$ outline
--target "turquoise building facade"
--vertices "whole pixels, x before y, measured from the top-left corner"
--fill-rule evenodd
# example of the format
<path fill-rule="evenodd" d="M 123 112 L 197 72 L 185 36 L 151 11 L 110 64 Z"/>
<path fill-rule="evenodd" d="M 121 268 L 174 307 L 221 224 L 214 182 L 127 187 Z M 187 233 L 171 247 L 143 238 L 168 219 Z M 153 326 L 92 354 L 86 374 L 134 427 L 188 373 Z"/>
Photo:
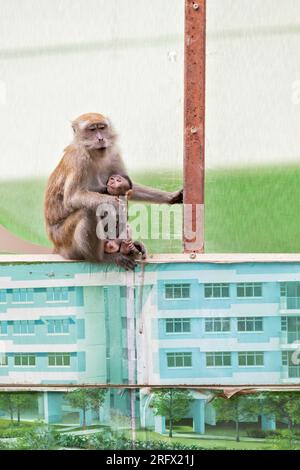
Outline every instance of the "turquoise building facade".
<path fill-rule="evenodd" d="M 85 383 L 109 384 L 170 385 L 183 384 L 189 386 L 197 385 L 290 384 L 300 383 L 300 361 L 298 357 L 300 334 L 300 259 L 291 255 L 273 255 L 266 260 L 263 255 L 201 255 L 191 262 L 186 256 L 174 256 L 170 263 L 157 256 L 131 274 L 112 266 L 63 261 L 58 257 L 33 257 L 3 256 L 0 261 L 0 384 L 34 384 L 45 388 L 44 414 L 49 422 L 57 420 L 60 399 L 56 392 L 47 390 L 47 386 L 79 385 Z M 163 424 L 145 409 L 149 404 L 141 392 L 136 399 L 137 415 L 143 423 L 163 430 Z M 107 409 L 119 409 L 125 413 L 129 413 L 130 401 L 114 389 L 107 396 Z M 191 412 L 198 431 L 204 427 L 206 398 L 198 396 L 198 403 Z"/>
<path fill-rule="evenodd" d="M 145 324 L 140 349 L 145 355 L 140 364 L 147 363 L 147 368 L 141 369 L 139 383 L 203 385 L 295 384 L 300 382 L 300 356 L 299 352 L 300 328 L 300 266 L 298 262 L 279 262 L 273 261 L 173 264 L 158 266 L 155 286 L 144 307 Z"/>

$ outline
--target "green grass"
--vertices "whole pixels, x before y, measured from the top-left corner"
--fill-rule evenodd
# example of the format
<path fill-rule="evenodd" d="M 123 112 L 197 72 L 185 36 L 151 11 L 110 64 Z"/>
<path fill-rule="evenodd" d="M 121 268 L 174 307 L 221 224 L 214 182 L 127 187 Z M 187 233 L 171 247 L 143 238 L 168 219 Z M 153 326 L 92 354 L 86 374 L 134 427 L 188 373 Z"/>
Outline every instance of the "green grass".
<path fill-rule="evenodd" d="M 211 449 L 215 447 L 227 449 L 244 450 L 246 449 L 251 450 L 261 450 L 266 449 L 271 446 L 269 442 L 259 441 L 244 441 L 238 442 L 231 440 L 226 440 L 226 438 L 218 440 L 212 439 L 204 439 L 200 437 L 176 437 L 176 435 L 172 438 L 167 437 L 169 436 L 159 434 L 152 431 L 147 431 L 141 430 L 136 432 L 138 440 L 149 440 L 153 441 L 157 440 L 171 442 L 178 442 L 187 446 L 197 445 L 202 448 Z M 127 437 L 132 438 L 128 431 Z"/>
<path fill-rule="evenodd" d="M 110 429 L 108 425 L 107 426 L 105 425 L 96 424 L 92 425 L 89 425 L 84 428 L 81 426 L 73 426 L 75 427 L 70 430 L 68 426 L 68 429 L 67 427 L 60 430 L 61 433 L 65 433 L 81 431 L 84 432 L 84 431 L 93 429 L 94 430 L 102 430 Z"/>
<path fill-rule="evenodd" d="M 21 420 L 19 426 L 16 419 L 11 423 L 10 419 L 0 419 L 0 430 L 11 428 L 17 428 L 15 427 L 22 428 L 27 428 L 29 429 L 33 427 L 37 426 L 37 424 L 36 422 L 28 421 Z"/>
<path fill-rule="evenodd" d="M 208 171 L 206 175 L 205 200 L 205 236 L 207 252 L 300 252 L 300 167 L 267 168 L 218 171 Z M 2 182 L 0 186 L 0 223 L 16 234 L 32 242 L 49 245 L 44 229 L 43 212 L 43 195 L 46 181 L 36 180 Z M 172 191 L 182 186 L 182 178 L 179 172 L 172 171 L 168 172 L 153 172 L 135 175 L 135 181 Z M 150 252 L 181 252 L 181 239 L 167 240 L 145 240 Z M 181 230 L 181 206 L 173 206 L 175 211 L 174 231 L 180 238 Z M 143 220 L 134 232 L 136 238 L 147 226 L 147 213 Z M 162 234 L 157 222 L 151 231 L 158 236 Z M 145 239 L 149 237 L 151 229 L 149 226 Z"/>
<path fill-rule="evenodd" d="M 213 426 L 206 424 L 205 427 L 205 434 L 215 436 L 234 437 L 236 436 L 235 423 L 232 422 L 228 423 L 223 422 L 216 425 L 217 426 Z M 240 423 L 240 437 L 248 437 L 247 431 L 254 430 L 260 430 L 260 427 L 258 423 Z M 192 424 L 191 426 L 187 425 L 174 425 L 174 432 L 184 434 L 194 434 Z M 197 436 L 197 434 L 194 435 Z"/>
<path fill-rule="evenodd" d="M 283 167 L 281 168 L 268 168 L 245 170 L 227 171 L 208 173 L 206 184 L 206 228 L 205 232 L 208 252 L 300 252 L 300 168 Z"/>

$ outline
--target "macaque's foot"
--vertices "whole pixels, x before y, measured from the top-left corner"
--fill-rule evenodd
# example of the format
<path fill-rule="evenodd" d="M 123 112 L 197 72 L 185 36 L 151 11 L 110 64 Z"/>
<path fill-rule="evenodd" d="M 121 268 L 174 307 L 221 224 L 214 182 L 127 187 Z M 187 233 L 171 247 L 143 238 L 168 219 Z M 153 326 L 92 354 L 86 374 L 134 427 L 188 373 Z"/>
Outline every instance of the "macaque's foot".
<path fill-rule="evenodd" d="M 133 243 L 135 247 L 138 251 L 140 256 L 141 256 L 141 259 L 146 259 L 147 257 L 147 251 L 145 246 L 142 242 L 138 241 L 134 241 Z"/>
<path fill-rule="evenodd" d="M 172 193 L 171 192 L 171 197 L 169 203 L 170 204 L 176 204 L 183 203 L 183 189 Z"/>
<path fill-rule="evenodd" d="M 130 256 L 119 253 L 116 257 L 115 260 L 116 264 L 121 267 L 128 271 L 133 270 L 134 270 L 137 265 L 137 264 L 134 258 L 130 257 Z"/>

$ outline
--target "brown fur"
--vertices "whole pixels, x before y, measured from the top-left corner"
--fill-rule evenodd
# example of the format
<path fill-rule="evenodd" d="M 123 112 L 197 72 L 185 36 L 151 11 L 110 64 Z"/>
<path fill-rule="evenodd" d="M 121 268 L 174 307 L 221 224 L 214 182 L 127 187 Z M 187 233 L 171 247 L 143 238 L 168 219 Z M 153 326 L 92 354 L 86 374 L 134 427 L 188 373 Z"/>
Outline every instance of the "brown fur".
<path fill-rule="evenodd" d="M 54 245 L 54 251 L 67 258 L 82 259 L 97 261 L 107 261 L 112 260 L 125 267 L 132 269 L 134 265 L 130 258 L 123 255 L 108 258 L 103 255 L 103 243 L 96 237 L 96 210 L 100 203 L 108 202 L 117 207 L 117 198 L 106 194 L 106 182 L 112 174 L 126 174 L 126 170 L 119 151 L 116 145 L 116 134 L 108 119 L 101 114 L 89 113 L 80 116 L 72 122 L 74 133 L 74 142 L 67 147 L 61 160 L 49 178 L 46 190 L 44 207 L 47 234 Z M 133 184 L 132 199 L 163 203 L 180 202 L 180 192 L 170 193 Z M 91 125 L 98 128 L 90 129 Z"/>

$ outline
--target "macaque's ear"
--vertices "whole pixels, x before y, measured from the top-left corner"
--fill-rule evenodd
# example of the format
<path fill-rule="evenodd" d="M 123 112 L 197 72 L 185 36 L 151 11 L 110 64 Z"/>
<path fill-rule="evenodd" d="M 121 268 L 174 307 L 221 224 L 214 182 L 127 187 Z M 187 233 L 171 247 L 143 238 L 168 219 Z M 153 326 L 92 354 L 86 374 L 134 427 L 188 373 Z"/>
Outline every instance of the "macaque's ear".
<path fill-rule="evenodd" d="M 71 122 L 71 126 L 73 130 L 74 133 L 76 133 L 76 125 L 72 120 Z"/>
<path fill-rule="evenodd" d="M 126 194 L 127 199 L 131 199 L 133 192 L 133 190 L 131 189 L 127 191 Z"/>
<path fill-rule="evenodd" d="M 105 119 L 106 123 L 109 128 L 112 128 L 112 123 L 108 117 L 105 117 Z"/>
<path fill-rule="evenodd" d="M 106 118 L 106 123 L 108 127 L 108 128 L 110 131 L 110 135 L 116 139 L 117 137 L 117 133 L 110 119 L 106 117 L 105 120 Z"/>

